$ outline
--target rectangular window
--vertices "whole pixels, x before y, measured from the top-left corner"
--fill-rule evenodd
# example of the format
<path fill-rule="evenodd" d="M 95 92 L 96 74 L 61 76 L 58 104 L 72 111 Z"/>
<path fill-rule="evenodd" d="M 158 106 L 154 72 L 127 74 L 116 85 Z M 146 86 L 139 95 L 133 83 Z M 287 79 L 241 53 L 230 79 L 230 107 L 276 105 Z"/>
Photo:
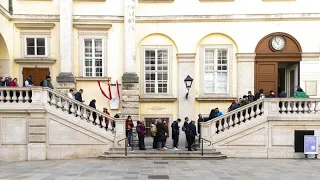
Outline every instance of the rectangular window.
<path fill-rule="evenodd" d="M 145 49 L 144 52 L 144 75 L 145 93 L 148 94 L 168 94 L 168 84 L 169 70 L 168 49 Z"/>
<path fill-rule="evenodd" d="M 46 56 L 47 54 L 47 39 L 43 37 L 44 38 L 26 38 L 25 40 L 26 50 L 25 52 L 26 56 Z"/>
<path fill-rule="evenodd" d="M 169 118 L 165 117 L 157 118 L 153 118 L 149 117 L 151 118 L 144 118 L 145 122 L 146 130 L 146 135 L 147 137 L 151 137 L 152 136 L 151 133 L 151 124 L 159 119 L 166 121 L 167 124 L 170 125 L 169 128 L 171 125 L 169 121 Z"/>
<path fill-rule="evenodd" d="M 103 75 L 104 68 L 103 67 L 103 50 L 102 39 L 84 39 L 84 72 L 84 77 L 102 77 Z"/>
<path fill-rule="evenodd" d="M 223 93 L 228 93 L 228 49 L 224 48 L 205 48 L 204 51 L 204 89 L 205 93 L 218 93 L 216 94 Z"/>

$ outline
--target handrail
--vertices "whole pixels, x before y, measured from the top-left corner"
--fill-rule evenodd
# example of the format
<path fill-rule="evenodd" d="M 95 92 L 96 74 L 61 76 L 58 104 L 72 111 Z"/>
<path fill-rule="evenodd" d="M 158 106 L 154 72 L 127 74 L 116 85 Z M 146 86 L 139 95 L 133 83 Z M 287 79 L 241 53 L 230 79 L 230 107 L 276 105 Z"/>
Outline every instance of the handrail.
<path fill-rule="evenodd" d="M 215 122 L 224 118 L 228 118 L 226 117 L 230 116 L 230 114 L 236 114 L 243 111 L 244 110 L 250 107 L 252 107 L 258 105 L 262 102 L 264 101 L 264 99 L 260 99 L 258 100 L 253 102 L 241 107 L 227 113 L 223 115 L 207 121 L 205 122 L 200 123 L 203 124 L 211 124 Z"/>
<path fill-rule="evenodd" d="M 211 146 L 212 144 L 212 142 L 204 138 L 200 137 L 199 137 L 201 140 L 201 156 L 205 155 L 204 154 L 203 149 L 203 141 L 204 141 L 211 143 L 207 146 Z"/>
<path fill-rule="evenodd" d="M 70 102 L 71 102 L 80 106 L 80 107 L 84 107 L 86 109 L 94 112 L 100 115 L 110 119 L 110 120 L 114 120 L 115 118 L 108 115 L 98 110 L 91 107 L 76 100 L 72 99 L 65 95 L 59 92 L 53 90 L 49 88 L 46 87 L 42 89 L 49 91 L 48 92 L 54 93 L 54 94 L 66 99 Z"/>
<path fill-rule="evenodd" d="M 125 140 L 125 156 L 127 156 L 127 137 L 126 137 L 122 139 L 117 142 L 118 145 L 121 146 L 119 143 L 124 140 Z"/>

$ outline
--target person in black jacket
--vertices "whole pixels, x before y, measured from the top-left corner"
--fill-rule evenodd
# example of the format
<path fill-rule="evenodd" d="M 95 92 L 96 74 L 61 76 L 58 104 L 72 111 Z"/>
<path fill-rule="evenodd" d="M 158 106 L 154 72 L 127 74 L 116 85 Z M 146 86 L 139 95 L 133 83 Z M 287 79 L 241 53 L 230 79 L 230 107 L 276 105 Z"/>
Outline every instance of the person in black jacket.
<path fill-rule="evenodd" d="M 165 125 L 161 119 L 159 119 L 157 125 L 156 124 L 157 130 L 156 134 L 157 138 L 157 150 L 162 151 L 164 150 L 162 146 L 163 142 L 164 141 L 166 137 L 166 132 L 168 135 L 168 131 Z"/>
<path fill-rule="evenodd" d="M 95 106 L 96 101 L 94 98 L 89 104 L 89 106 L 95 109 L 96 109 L 96 104 Z M 97 115 L 96 112 L 92 112 L 93 122 L 93 124 L 96 124 Z"/>
<path fill-rule="evenodd" d="M 185 138 L 186 136 L 185 143 L 185 147 L 186 149 L 188 144 L 187 141 L 186 129 L 189 123 L 189 121 L 188 117 L 185 117 L 185 121 L 183 127 L 182 126 L 182 131 L 186 132 L 185 133 Z"/>
<path fill-rule="evenodd" d="M 82 97 L 83 89 L 80 89 L 79 92 L 78 91 L 75 95 L 75 100 L 76 100 L 82 103 L 84 102 L 82 99 Z"/>
<path fill-rule="evenodd" d="M 181 120 L 179 117 L 177 120 L 173 122 L 171 126 L 172 128 L 172 133 L 173 145 L 173 149 L 175 150 L 179 150 L 178 147 L 179 137 L 180 131 L 179 124 L 181 121 Z"/>
<path fill-rule="evenodd" d="M 191 121 L 193 122 L 189 123 L 186 129 L 187 140 L 188 144 L 188 151 L 192 151 L 191 147 L 192 149 L 192 145 L 193 146 L 194 150 L 194 151 L 198 151 L 197 150 L 193 144 L 194 144 L 195 140 L 196 132 L 197 134 L 196 130 L 195 121 Z"/>

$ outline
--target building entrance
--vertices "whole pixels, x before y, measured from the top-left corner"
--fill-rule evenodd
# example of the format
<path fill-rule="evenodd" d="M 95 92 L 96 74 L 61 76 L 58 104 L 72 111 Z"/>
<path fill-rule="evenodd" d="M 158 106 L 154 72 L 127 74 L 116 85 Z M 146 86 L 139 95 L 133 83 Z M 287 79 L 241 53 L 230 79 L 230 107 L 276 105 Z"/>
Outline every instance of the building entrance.
<path fill-rule="evenodd" d="M 50 73 L 49 68 L 23 68 L 23 73 L 22 71 L 23 77 L 23 84 L 27 78 L 31 75 L 32 75 L 33 79 L 34 86 L 40 86 L 40 82 L 46 78 L 46 76 L 50 75 Z"/>
<path fill-rule="evenodd" d="M 255 61 L 255 92 L 258 92 L 262 88 L 267 95 L 272 89 L 278 96 L 278 91 L 282 90 L 286 92 L 288 97 L 292 97 L 296 88 L 299 86 L 299 66 L 301 59 L 301 53 L 302 51 L 300 45 L 296 39 L 289 34 L 283 33 L 277 32 L 279 33 L 273 33 L 266 36 L 260 40 L 255 50 L 256 54 Z"/>

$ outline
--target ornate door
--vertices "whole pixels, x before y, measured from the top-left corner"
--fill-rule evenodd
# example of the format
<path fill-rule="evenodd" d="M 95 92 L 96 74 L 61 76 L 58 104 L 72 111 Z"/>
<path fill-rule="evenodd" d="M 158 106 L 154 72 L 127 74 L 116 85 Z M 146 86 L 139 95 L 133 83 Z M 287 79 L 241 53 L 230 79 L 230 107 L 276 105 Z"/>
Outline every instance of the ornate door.
<path fill-rule="evenodd" d="M 278 62 L 256 62 L 255 73 L 255 93 L 259 91 L 259 89 L 263 89 L 265 93 L 265 95 L 268 95 L 271 89 L 272 90 L 277 94 L 278 86 Z"/>
<path fill-rule="evenodd" d="M 35 86 L 40 86 L 40 82 L 46 78 L 46 76 L 50 75 L 50 73 L 49 68 L 23 68 L 23 73 L 22 71 L 23 77 L 23 84 L 27 78 L 31 75 L 33 76 L 33 82 Z"/>

